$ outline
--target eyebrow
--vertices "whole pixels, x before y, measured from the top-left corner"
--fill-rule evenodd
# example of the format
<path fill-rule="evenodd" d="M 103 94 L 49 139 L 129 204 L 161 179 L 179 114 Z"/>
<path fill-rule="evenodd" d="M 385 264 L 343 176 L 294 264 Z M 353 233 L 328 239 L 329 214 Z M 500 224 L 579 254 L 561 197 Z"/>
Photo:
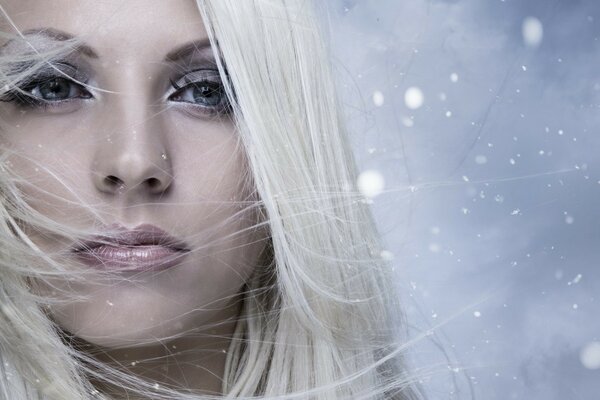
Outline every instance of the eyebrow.
<path fill-rule="evenodd" d="M 190 56 L 197 52 L 204 52 L 211 48 L 211 44 L 209 38 L 207 37 L 202 39 L 193 41 L 183 45 L 175 49 L 167 54 L 165 58 L 165 62 L 175 62 Z"/>
<path fill-rule="evenodd" d="M 211 48 L 211 44 L 209 38 L 207 37 L 202 39 L 196 40 L 185 44 L 171 51 L 166 55 L 165 60 L 167 62 L 175 62 L 190 56 L 197 52 L 203 52 Z M 20 33 L 24 36 L 42 36 L 49 39 L 57 41 L 65 41 L 75 39 L 75 36 L 66 32 L 53 28 L 45 28 L 28 29 Z M 99 57 L 96 51 L 88 45 L 81 43 L 76 46 L 75 51 L 83 54 L 91 58 L 98 59 Z M 0 51 L 10 45 L 15 39 L 11 39 L 1 46 L 0 47 Z"/>
<path fill-rule="evenodd" d="M 75 36 L 65 32 L 52 28 L 38 28 L 36 29 L 31 29 L 20 32 L 24 36 L 40 36 L 57 41 L 66 41 L 75 39 Z M 81 43 L 76 46 L 75 51 L 83 54 L 91 58 L 99 58 L 96 52 L 89 46 L 85 44 Z M 14 39 L 4 44 L 0 49 L 2 49 L 9 45 Z"/>

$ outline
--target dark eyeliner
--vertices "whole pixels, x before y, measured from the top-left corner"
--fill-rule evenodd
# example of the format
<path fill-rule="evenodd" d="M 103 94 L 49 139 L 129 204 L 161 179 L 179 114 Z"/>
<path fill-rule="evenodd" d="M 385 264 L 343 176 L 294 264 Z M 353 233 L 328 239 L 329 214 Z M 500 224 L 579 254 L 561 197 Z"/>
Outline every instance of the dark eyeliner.
<path fill-rule="evenodd" d="M 213 68 L 198 68 L 179 75 L 176 79 L 169 79 L 174 91 L 168 95 L 168 100 L 183 104 L 190 109 L 206 114 L 218 115 L 225 114 L 229 114 L 231 109 L 228 98 L 225 92 L 220 75 L 217 69 Z M 198 103 L 191 101 L 182 100 L 186 90 L 193 90 L 202 87 L 202 84 L 213 88 L 208 91 L 209 95 L 216 94 L 222 97 L 218 105 L 210 105 Z M 179 100 L 174 100 L 175 95 L 179 95 Z M 206 74 L 199 74 L 204 71 Z M 196 74 L 200 76 L 193 76 Z"/>
<path fill-rule="evenodd" d="M 94 98 L 84 86 L 89 80 L 87 76 L 81 73 L 79 69 L 70 63 L 61 61 L 55 63 L 50 66 L 45 66 L 29 76 L 13 88 L 0 95 L 0 101 L 5 102 L 13 103 L 18 107 L 40 108 L 57 107 L 76 100 Z M 32 92 L 41 85 L 47 84 L 53 81 L 62 81 L 66 82 L 70 85 L 75 85 L 79 92 L 86 94 L 83 96 L 73 97 L 65 99 L 55 100 L 48 100 L 37 97 Z M 20 66 L 20 69 L 27 70 L 28 66 Z"/>

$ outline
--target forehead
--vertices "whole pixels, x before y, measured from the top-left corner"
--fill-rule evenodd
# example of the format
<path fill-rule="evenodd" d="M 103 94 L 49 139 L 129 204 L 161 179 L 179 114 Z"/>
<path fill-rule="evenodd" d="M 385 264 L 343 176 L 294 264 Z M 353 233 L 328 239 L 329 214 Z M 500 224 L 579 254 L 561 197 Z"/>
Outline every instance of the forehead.
<path fill-rule="evenodd" d="M 208 37 L 199 12 L 194 0 L 36 0 L 3 0 L 2 5 L 8 16 L 20 31 L 53 28 L 79 37 L 87 44 L 97 50 L 101 57 L 106 56 L 121 58 L 133 57 L 161 58 L 176 45 Z M 4 17 L 0 23 L 3 32 L 14 33 L 14 29 Z"/>

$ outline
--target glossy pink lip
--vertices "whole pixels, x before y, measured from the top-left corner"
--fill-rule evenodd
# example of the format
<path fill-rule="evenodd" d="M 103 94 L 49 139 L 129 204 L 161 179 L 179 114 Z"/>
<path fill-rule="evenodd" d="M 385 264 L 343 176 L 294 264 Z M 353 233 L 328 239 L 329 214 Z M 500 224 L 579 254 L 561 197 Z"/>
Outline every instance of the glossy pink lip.
<path fill-rule="evenodd" d="M 147 224 L 143 224 L 131 230 L 125 228 L 119 225 L 111 225 L 110 230 L 117 234 L 109 235 L 98 235 L 91 239 L 83 241 L 71 250 L 76 256 L 90 266 L 104 270 L 143 271 L 157 271 L 166 269 L 180 264 L 182 259 L 189 250 L 185 243 L 171 236 L 163 230 L 155 226 Z"/>

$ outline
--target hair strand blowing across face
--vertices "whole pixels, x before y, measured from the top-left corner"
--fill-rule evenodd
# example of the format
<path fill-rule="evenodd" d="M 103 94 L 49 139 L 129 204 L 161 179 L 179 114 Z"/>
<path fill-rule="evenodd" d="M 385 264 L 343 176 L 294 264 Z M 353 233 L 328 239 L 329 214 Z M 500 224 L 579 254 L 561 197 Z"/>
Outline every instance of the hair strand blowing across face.
<path fill-rule="evenodd" d="M 421 397 L 402 361 L 402 353 L 409 343 L 401 344 L 397 330 L 403 325 L 390 267 L 380 256 L 382 246 L 368 207 L 356 187 L 357 171 L 343 124 L 327 55 L 315 12 L 315 4 L 309 1 L 260 0 L 239 2 L 231 0 L 199 0 L 198 4 L 217 53 L 222 76 L 227 72 L 226 90 L 232 98 L 240 136 L 245 145 L 256 188 L 268 218 L 273 249 L 273 265 L 276 282 L 269 301 L 252 296 L 257 287 L 249 288 L 242 320 L 247 327 L 232 344 L 231 354 L 239 354 L 239 346 L 246 348 L 243 359 L 230 360 L 224 390 L 230 398 L 256 395 L 319 399 L 413 399 Z"/>

